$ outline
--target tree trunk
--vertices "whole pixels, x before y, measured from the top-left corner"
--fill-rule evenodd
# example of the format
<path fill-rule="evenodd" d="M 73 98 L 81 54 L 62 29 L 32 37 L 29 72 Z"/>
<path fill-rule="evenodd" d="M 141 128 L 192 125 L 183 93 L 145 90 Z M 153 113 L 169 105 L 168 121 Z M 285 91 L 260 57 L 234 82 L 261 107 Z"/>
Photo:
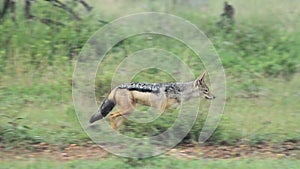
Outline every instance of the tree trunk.
<path fill-rule="evenodd" d="M 5 0 L 3 3 L 2 13 L 1 11 L 0 16 L 0 23 L 3 19 L 3 18 L 5 15 L 10 5 L 10 0 Z"/>
<path fill-rule="evenodd" d="M 15 15 L 16 4 L 15 0 L 10 0 L 10 4 L 11 14 L 11 18 L 15 23 L 16 19 L 16 13 Z"/>
<path fill-rule="evenodd" d="M 30 0 L 25 0 L 25 17 L 26 19 L 30 19 L 34 16 L 31 15 L 31 4 Z"/>

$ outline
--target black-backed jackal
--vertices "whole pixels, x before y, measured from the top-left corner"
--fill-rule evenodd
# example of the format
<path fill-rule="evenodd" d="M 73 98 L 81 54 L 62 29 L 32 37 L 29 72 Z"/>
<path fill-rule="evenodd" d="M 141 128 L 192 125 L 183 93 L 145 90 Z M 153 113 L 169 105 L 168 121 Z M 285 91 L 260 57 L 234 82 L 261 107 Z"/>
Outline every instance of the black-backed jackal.
<path fill-rule="evenodd" d="M 136 103 L 143 104 L 141 105 L 151 106 L 160 110 L 164 110 L 175 104 L 179 103 L 183 100 L 187 100 L 198 97 L 202 96 L 207 99 L 212 99 L 216 98 L 211 93 L 205 82 L 205 71 L 201 76 L 194 81 L 182 83 L 140 83 L 134 82 L 130 83 L 122 84 L 113 89 L 109 95 L 105 100 L 98 111 L 90 117 L 90 123 L 92 123 L 103 118 L 103 117 L 107 116 L 116 105 L 118 106 L 118 111 L 110 115 L 110 122 L 113 129 L 117 129 L 125 118 L 123 116 L 119 124 L 115 124 L 115 118 L 122 116 L 128 115 L 134 110 Z"/>

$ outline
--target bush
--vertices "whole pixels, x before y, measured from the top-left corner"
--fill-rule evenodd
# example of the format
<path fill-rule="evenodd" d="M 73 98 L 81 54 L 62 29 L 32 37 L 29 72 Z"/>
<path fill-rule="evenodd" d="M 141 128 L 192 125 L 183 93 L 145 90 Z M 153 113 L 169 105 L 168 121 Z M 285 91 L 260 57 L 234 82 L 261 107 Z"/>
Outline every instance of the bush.
<path fill-rule="evenodd" d="M 7 119 L 7 123 L 1 125 L 0 128 L 0 142 L 3 143 L 9 147 L 13 147 L 23 145 L 21 144 L 25 144 L 38 143 L 42 141 L 40 137 L 33 137 L 30 133 L 31 128 L 29 126 L 22 124 L 22 120 L 24 120 L 24 118 L 11 116 L 7 115 L 0 114 L 0 116 L 1 116 Z"/>

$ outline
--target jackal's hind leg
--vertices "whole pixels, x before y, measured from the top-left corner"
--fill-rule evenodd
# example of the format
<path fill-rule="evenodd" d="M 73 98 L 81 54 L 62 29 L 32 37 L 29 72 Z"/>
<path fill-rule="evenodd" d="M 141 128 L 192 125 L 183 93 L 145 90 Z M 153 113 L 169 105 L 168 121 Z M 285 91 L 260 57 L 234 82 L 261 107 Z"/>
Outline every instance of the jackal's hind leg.
<path fill-rule="evenodd" d="M 133 111 L 129 111 L 124 113 L 116 112 L 110 115 L 110 119 L 111 125 L 113 129 L 118 129 L 118 128 L 123 122 L 126 118 L 124 117 L 122 117 L 128 115 Z M 115 118 L 119 117 L 122 116 L 119 120 L 116 124 L 115 119 Z"/>
<path fill-rule="evenodd" d="M 116 124 L 117 130 L 121 125 L 126 119 L 126 118 L 122 116 L 121 118 L 120 116 L 119 120 L 118 118 Z"/>
<path fill-rule="evenodd" d="M 110 118 L 110 124 L 113 129 L 117 129 L 117 126 L 115 122 L 115 118 L 119 116 L 120 116 L 122 115 L 118 112 L 117 112 L 110 114 L 109 120 Z"/>

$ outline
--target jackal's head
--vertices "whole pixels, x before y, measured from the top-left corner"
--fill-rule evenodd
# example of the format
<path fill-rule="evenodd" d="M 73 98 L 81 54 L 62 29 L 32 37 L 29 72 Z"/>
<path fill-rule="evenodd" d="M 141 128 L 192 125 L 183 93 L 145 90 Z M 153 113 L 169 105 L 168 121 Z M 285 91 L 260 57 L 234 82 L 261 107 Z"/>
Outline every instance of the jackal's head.
<path fill-rule="evenodd" d="M 201 96 L 202 95 L 205 97 L 203 98 L 210 99 L 214 99 L 215 97 L 216 96 L 212 95 L 208 87 L 205 82 L 205 78 L 206 72 L 204 72 L 200 77 L 195 80 L 193 84 L 195 88 L 197 88 L 199 91 Z"/>

